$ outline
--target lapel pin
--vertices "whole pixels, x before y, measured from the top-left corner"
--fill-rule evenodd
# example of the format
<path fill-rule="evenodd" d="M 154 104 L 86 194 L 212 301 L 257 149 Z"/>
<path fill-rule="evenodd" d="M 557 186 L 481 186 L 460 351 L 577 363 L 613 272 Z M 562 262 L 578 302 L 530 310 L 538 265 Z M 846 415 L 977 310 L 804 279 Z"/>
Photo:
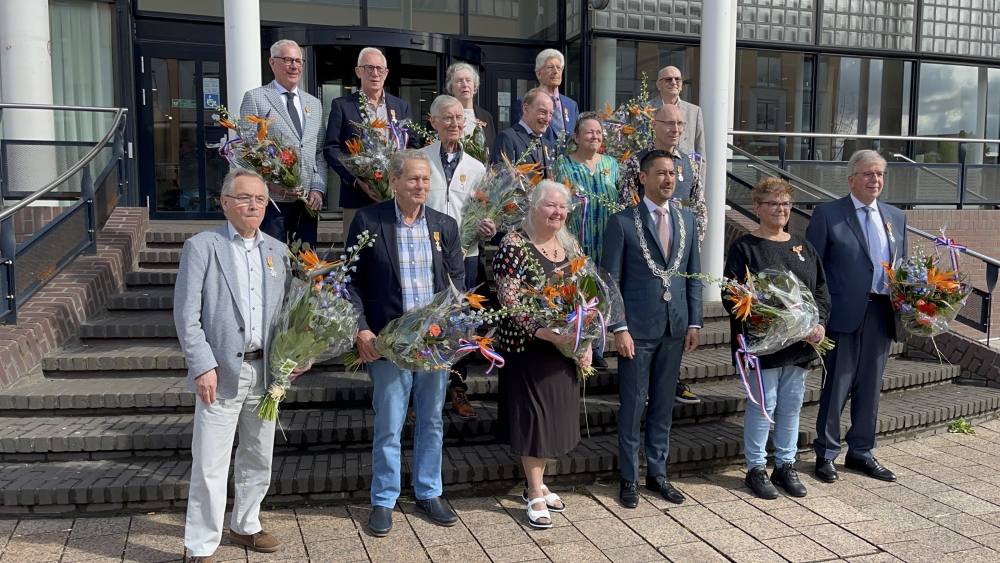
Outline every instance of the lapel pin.
<path fill-rule="evenodd" d="M 272 277 L 276 277 L 276 269 L 275 271 L 273 260 L 271 256 L 267 256 L 267 263 L 269 267 L 269 272 Z"/>
<path fill-rule="evenodd" d="M 433 231 L 433 237 L 435 241 L 436 249 L 437 251 L 441 252 L 442 248 L 440 242 L 440 236 L 439 232 L 435 231 L 434 233 Z"/>
<path fill-rule="evenodd" d="M 393 123 L 394 122 L 396 121 L 396 114 L 394 109 L 393 108 L 390 112 Z"/>
<path fill-rule="evenodd" d="M 799 260 L 804 262 L 805 260 L 801 253 L 803 248 L 801 245 L 797 245 L 799 246 L 794 246 L 790 249 L 797 254 Z"/>
<path fill-rule="evenodd" d="M 308 105 L 306 105 L 304 109 L 305 114 L 307 115 L 311 115 L 310 106 Z"/>
<path fill-rule="evenodd" d="M 894 244 L 895 243 L 895 239 L 892 230 L 891 224 L 890 222 L 886 222 L 886 228 L 888 237 L 890 242 Z"/>

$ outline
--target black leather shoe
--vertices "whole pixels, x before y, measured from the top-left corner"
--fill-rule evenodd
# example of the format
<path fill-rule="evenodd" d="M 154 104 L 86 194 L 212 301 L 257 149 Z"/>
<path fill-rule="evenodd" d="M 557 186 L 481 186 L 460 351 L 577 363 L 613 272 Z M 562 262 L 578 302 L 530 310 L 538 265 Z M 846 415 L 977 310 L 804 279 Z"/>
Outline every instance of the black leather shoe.
<path fill-rule="evenodd" d="M 454 526 L 458 520 L 456 513 L 439 497 L 435 497 L 427 500 L 416 500 L 416 507 L 417 510 L 426 514 L 436 523 L 443 526 L 448 527 Z"/>
<path fill-rule="evenodd" d="M 779 493 L 776 487 L 772 483 L 768 476 L 765 466 L 758 466 L 748 470 L 745 479 L 746 486 L 751 489 L 755 496 L 762 499 L 769 500 L 773 500 L 779 498 Z"/>
<path fill-rule="evenodd" d="M 828 483 L 832 483 L 838 480 L 837 470 L 836 469 L 833 461 L 823 458 L 816 458 L 815 476 L 822 481 Z"/>
<path fill-rule="evenodd" d="M 776 466 L 771 475 L 771 482 L 776 486 L 782 487 L 790 496 L 801 498 L 807 496 L 807 489 L 801 482 L 798 477 L 794 464 L 784 464 L 786 465 Z"/>
<path fill-rule="evenodd" d="M 663 476 L 657 476 L 652 481 L 647 477 L 645 487 L 649 490 L 658 492 L 668 501 L 675 504 L 679 504 L 683 503 L 685 499 L 684 495 L 674 488 L 667 478 Z"/>
<path fill-rule="evenodd" d="M 638 506 L 639 496 L 637 489 L 637 483 L 629 481 L 623 479 L 621 482 L 619 498 L 621 504 L 627 508 L 635 508 Z"/>
<path fill-rule="evenodd" d="M 592 359 L 592 365 L 595 369 L 608 370 L 609 366 L 606 360 L 602 357 L 598 356 L 594 356 Z"/>
<path fill-rule="evenodd" d="M 370 530 L 375 537 L 384 537 L 391 531 L 392 525 L 392 509 L 379 506 L 374 507 L 368 523 Z"/>
<path fill-rule="evenodd" d="M 882 481 L 893 482 L 897 479 L 894 473 L 880 463 L 874 458 L 856 458 L 847 456 L 845 462 L 845 468 L 862 472 L 871 477 Z"/>

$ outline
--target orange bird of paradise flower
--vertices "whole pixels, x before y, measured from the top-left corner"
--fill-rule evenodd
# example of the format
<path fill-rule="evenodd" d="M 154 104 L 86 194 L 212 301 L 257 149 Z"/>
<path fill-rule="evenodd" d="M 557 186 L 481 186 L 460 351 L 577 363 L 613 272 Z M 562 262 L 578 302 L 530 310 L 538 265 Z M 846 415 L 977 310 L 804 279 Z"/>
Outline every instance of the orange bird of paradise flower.
<path fill-rule="evenodd" d="M 752 297 L 750 294 L 744 294 L 739 297 L 731 294 L 726 297 L 734 303 L 734 316 L 739 320 L 744 321 L 751 315 Z"/>
<path fill-rule="evenodd" d="M 376 118 L 375 120 L 370 123 L 371 127 L 378 129 L 383 129 L 387 127 L 388 126 L 388 122 L 387 121 L 383 121 L 380 119 Z"/>
<path fill-rule="evenodd" d="M 881 264 L 888 277 L 889 281 L 895 281 L 895 271 L 889 263 L 885 262 L 881 262 Z"/>
<path fill-rule="evenodd" d="M 219 124 L 224 127 L 235 131 L 236 129 L 235 125 L 228 119 L 224 117 L 223 117 L 219 119 Z"/>
<path fill-rule="evenodd" d="M 256 123 L 260 126 L 257 133 L 257 141 L 259 142 L 263 140 L 267 137 L 268 124 L 278 116 L 269 117 L 271 118 L 262 118 L 255 116 L 249 116 L 245 119 L 252 123 Z"/>
<path fill-rule="evenodd" d="M 612 109 L 609 103 L 607 101 L 606 104 L 605 113 L 601 116 L 604 118 L 609 117 L 612 113 Z"/>
<path fill-rule="evenodd" d="M 483 303 L 488 299 L 485 297 L 469 291 L 464 294 L 465 299 L 469 302 L 470 306 L 475 309 L 484 309 Z"/>
<path fill-rule="evenodd" d="M 346 141 L 346 146 L 351 155 L 355 155 L 359 153 L 361 149 L 361 144 L 360 140 L 356 139 L 351 139 Z"/>
<path fill-rule="evenodd" d="M 952 293 L 956 291 L 960 288 L 961 284 L 953 279 L 955 275 L 955 271 L 939 273 L 935 267 L 932 267 L 928 272 L 928 283 L 935 286 L 939 290 L 948 293 Z"/>
<path fill-rule="evenodd" d="M 631 154 L 630 150 L 626 150 L 624 154 L 623 154 L 621 158 L 621 162 L 626 162 L 631 155 Z"/>
<path fill-rule="evenodd" d="M 634 106 L 630 108 L 629 107 L 629 111 L 632 115 L 637 116 L 640 114 L 640 109 Z"/>
<path fill-rule="evenodd" d="M 627 125 L 622 128 L 622 130 L 623 134 L 630 135 L 634 133 L 635 132 L 635 128 L 633 126 Z"/>
<path fill-rule="evenodd" d="M 560 297 L 560 293 L 554 286 L 548 285 L 542 290 L 542 296 L 546 299 L 547 303 L 550 308 L 558 308 L 557 304 L 552 300 L 555 298 Z"/>
<path fill-rule="evenodd" d="M 586 256 L 581 256 L 572 260 L 570 266 L 570 270 L 571 274 L 575 274 L 585 265 L 586 261 Z"/>
<path fill-rule="evenodd" d="M 332 262 L 321 261 L 315 251 L 311 250 L 299 251 L 299 257 L 308 270 L 314 270 L 328 266 L 335 264 Z"/>

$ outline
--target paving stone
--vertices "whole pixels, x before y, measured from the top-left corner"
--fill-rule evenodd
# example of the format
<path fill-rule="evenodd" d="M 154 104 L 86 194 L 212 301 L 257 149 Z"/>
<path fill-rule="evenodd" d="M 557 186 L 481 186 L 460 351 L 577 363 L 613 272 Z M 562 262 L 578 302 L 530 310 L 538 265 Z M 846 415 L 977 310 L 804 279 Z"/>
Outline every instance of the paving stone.
<path fill-rule="evenodd" d="M 77 518 L 73 523 L 71 538 L 75 539 L 80 538 L 95 536 L 116 535 L 128 533 L 131 520 L 129 517 L 115 517 L 113 518 Z"/>
<path fill-rule="evenodd" d="M 944 553 L 938 550 L 930 549 L 924 543 L 913 541 L 904 541 L 885 545 L 880 547 L 892 555 L 907 563 L 933 563 L 948 560 Z"/>
<path fill-rule="evenodd" d="M 784 560 L 772 550 L 765 547 L 765 548 L 742 552 L 733 553 L 727 555 L 736 563 L 772 563 Z"/>
<path fill-rule="evenodd" d="M 933 527 L 935 526 L 932 522 L 896 505 L 886 502 L 876 502 L 864 507 L 864 512 L 895 529 L 904 532 Z"/>
<path fill-rule="evenodd" d="M 761 540 L 765 545 L 792 563 L 802 563 L 828 560 L 836 557 L 835 554 L 803 535 L 791 536 Z"/>
<path fill-rule="evenodd" d="M 120 561 L 124 553 L 127 535 L 123 534 L 107 535 L 71 538 L 68 542 L 61 561 L 63 563 L 69 563 L 88 562 L 96 560 L 111 561 Z"/>
<path fill-rule="evenodd" d="M 490 560 L 486 553 L 477 542 L 469 542 L 465 543 L 431 547 L 427 548 L 427 553 L 433 563 L 490 563 Z M 364 559 L 358 559 L 358 561 L 367 561 L 367 557 Z"/>
<path fill-rule="evenodd" d="M 627 525 L 638 534 L 647 542 L 655 547 L 667 546 L 694 542 L 698 539 L 671 517 L 662 514 L 655 516 L 627 520 Z"/>
<path fill-rule="evenodd" d="M 711 548 L 708 544 L 701 542 L 696 542 L 692 543 L 682 544 L 662 547 L 658 550 L 673 563 L 726 563 L 727 559 Z"/>
<path fill-rule="evenodd" d="M 529 544 L 509 545 L 505 545 L 486 549 L 487 554 L 493 563 L 518 563 L 528 561 L 543 560 L 547 558 L 544 552 L 534 543 Z"/>
<path fill-rule="evenodd" d="M 955 490 L 951 491 L 932 493 L 929 496 L 935 500 L 957 509 L 967 514 L 976 515 L 980 515 L 995 512 L 1000 512 L 1000 506 L 975 497 L 963 491 Z"/>
<path fill-rule="evenodd" d="M 798 533 L 795 529 L 768 515 L 761 517 L 757 517 L 745 520 L 735 520 L 731 523 L 746 532 L 751 536 L 760 540 L 796 535 Z"/>
<path fill-rule="evenodd" d="M 587 540 L 575 542 L 563 543 L 558 545 L 540 546 L 545 555 L 554 563 L 608 563 L 609 559 L 603 552 Z"/>
<path fill-rule="evenodd" d="M 728 528 L 729 524 L 724 520 L 703 506 L 693 505 L 691 506 L 683 506 L 670 510 L 669 515 L 690 531 L 699 534 L 709 531 Z"/>
<path fill-rule="evenodd" d="M 702 532 L 698 534 L 701 539 L 706 542 L 725 555 L 731 557 L 736 553 L 757 550 L 766 547 L 755 539 L 738 528 L 731 526 L 727 528 Z"/>
<path fill-rule="evenodd" d="M 67 532 L 56 531 L 39 533 L 23 536 L 14 535 L 7 544 L 0 562 L 12 561 L 20 563 L 45 563 L 58 561 L 63 553 L 68 536 Z"/>
<path fill-rule="evenodd" d="M 567 526 L 556 526 L 546 529 L 530 529 L 526 530 L 528 534 L 536 544 L 544 549 L 549 546 L 588 541 L 581 531 L 571 525 Z"/>
<path fill-rule="evenodd" d="M 641 544 L 637 545 L 629 546 L 604 550 L 604 555 L 614 563 L 647 563 L 664 561 L 665 557 L 654 548 L 647 544 Z"/>
<path fill-rule="evenodd" d="M 796 528 L 829 523 L 826 519 L 806 508 L 799 506 L 786 508 L 781 508 L 768 512 L 773 516 L 787 525 Z"/>
<path fill-rule="evenodd" d="M 640 502 L 636 508 L 632 509 L 623 507 L 618 500 L 619 491 L 619 487 L 615 486 L 593 485 L 586 488 L 604 508 L 611 513 L 620 518 L 626 519 L 647 517 L 662 513 L 654 505 L 644 499 L 640 498 Z"/>
<path fill-rule="evenodd" d="M 906 540 L 923 543 L 928 549 L 945 553 L 974 549 L 980 546 L 978 543 L 956 532 L 940 526 L 908 532 Z"/>
<path fill-rule="evenodd" d="M 802 527 L 797 530 L 801 533 L 842 558 L 876 553 L 878 548 L 866 541 L 834 524 L 824 524 L 822 525 Z"/>
<path fill-rule="evenodd" d="M 844 524 L 854 522 L 864 521 L 874 519 L 861 511 L 855 507 L 843 502 L 837 498 L 824 497 L 822 498 L 814 498 L 806 497 L 798 500 L 800 504 L 829 521 L 838 524 Z"/>
<path fill-rule="evenodd" d="M 644 540 L 623 522 L 614 518 L 590 520 L 574 523 L 575 527 L 585 536 L 598 547 L 602 549 L 608 549 L 644 543 Z"/>
<path fill-rule="evenodd" d="M 513 545 L 525 544 L 530 543 L 534 545 L 533 541 L 522 528 L 522 527 L 512 520 L 502 524 L 497 524 L 481 527 L 469 527 L 470 532 L 474 535 L 477 540 L 488 553 L 490 548 Z"/>
<path fill-rule="evenodd" d="M 733 501 L 716 502 L 704 505 L 711 511 L 718 515 L 722 518 L 729 521 L 754 518 L 759 518 L 765 514 L 756 507 L 743 500 L 735 500 Z"/>

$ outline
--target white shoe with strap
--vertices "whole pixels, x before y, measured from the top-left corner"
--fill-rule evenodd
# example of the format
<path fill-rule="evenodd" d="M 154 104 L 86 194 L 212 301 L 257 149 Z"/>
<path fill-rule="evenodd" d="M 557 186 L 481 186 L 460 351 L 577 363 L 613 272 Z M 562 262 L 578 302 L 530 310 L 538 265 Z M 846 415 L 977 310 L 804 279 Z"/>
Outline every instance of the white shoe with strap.
<path fill-rule="evenodd" d="M 538 510 L 533 509 L 534 504 L 546 502 L 544 498 L 537 498 L 527 502 L 527 515 L 530 525 L 535 528 L 547 529 L 552 527 L 552 520 L 548 509 Z M 539 522 L 540 519 L 547 519 L 549 522 Z"/>

